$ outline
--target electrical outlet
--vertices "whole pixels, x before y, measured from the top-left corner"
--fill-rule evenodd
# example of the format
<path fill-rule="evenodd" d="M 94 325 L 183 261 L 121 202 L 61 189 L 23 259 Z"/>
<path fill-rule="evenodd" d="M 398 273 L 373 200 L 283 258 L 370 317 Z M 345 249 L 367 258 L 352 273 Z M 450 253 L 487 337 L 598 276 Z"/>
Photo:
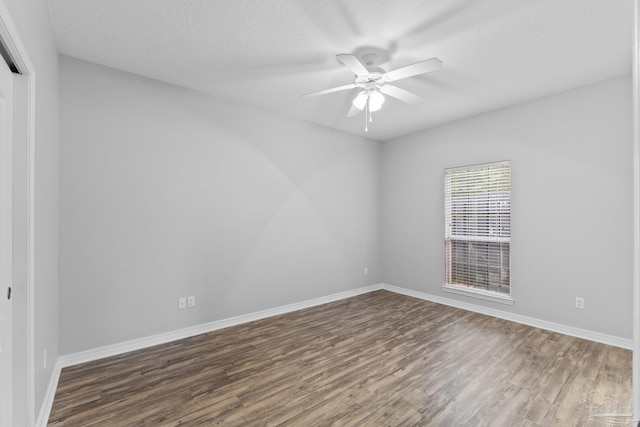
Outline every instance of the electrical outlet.
<path fill-rule="evenodd" d="M 580 297 L 576 297 L 575 302 L 575 307 L 579 309 L 584 309 L 584 298 Z"/>
<path fill-rule="evenodd" d="M 364 275 L 368 275 L 368 267 L 364 267 L 363 273 Z"/>
<path fill-rule="evenodd" d="M 189 296 L 187 305 L 190 309 L 191 308 L 196 306 L 196 300 L 195 296 Z"/>
<path fill-rule="evenodd" d="M 47 350 L 45 347 L 43 354 L 43 370 L 46 370 L 47 366 Z"/>
<path fill-rule="evenodd" d="M 178 309 L 183 309 L 187 308 L 187 301 L 186 297 L 181 297 L 179 298 L 178 299 Z"/>

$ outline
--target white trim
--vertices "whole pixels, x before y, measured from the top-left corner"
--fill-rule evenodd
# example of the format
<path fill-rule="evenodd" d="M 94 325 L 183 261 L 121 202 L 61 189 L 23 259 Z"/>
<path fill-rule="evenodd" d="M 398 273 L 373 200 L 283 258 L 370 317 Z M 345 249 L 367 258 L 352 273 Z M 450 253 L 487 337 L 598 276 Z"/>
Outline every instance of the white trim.
<path fill-rule="evenodd" d="M 15 322 L 12 314 L 15 298 L 11 299 L 7 298 L 5 292 L 13 286 L 13 252 L 12 247 L 13 237 L 13 153 L 14 137 L 12 133 L 13 111 L 13 88 L 14 77 L 8 65 L 4 59 L 0 58 L 2 74 L 0 85 L 0 123 L 3 127 L 0 131 L 0 287 L 0 296 L 3 306 L 0 336 L 8 341 L 8 346 L 2 349 L 2 365 L 0 369 L 3 378 L 0 393 L 0 425 L 11 425 L 14 421 L 14 383 L 19 379 L 13 372 L 15 334 L 14 329 Z"/>
<path fill-rule="evenodd" d="M 369 286 L 330 295 L 274 308 L 199 325 L 120 343 L 58 357 L 36 422 L 36 427 L 46 427 L 49 418 L 62 368 L 152 346 L 169 342 L 212 331 L 273 316 L 287 313 L 383 289 L 381 284 Z"/>
<path fill-rule="evenodd" d="M 392 292 L 487 315 L 580 338 L 628 349 L 632 347 L 631 340 L 559 324 L 479 306 L 408 289 L 380 283 L 373 285 L 287 305 L 199 325 L 116 344 L 62 356 L 57 358 L 37 421 L 36 427 L 46 427 L 53 403 L 57 386 L 62 368 L 156 345 L 224 328 L 291 312 L 351 297 L 383 289 Z"/>
<path fill-rule="evenodd" d="M 480 236 L 476 235 L 466 236 L 452 235 L 448 238 L 452 241 L 457 241 L 480 242 L 489 242 L 506 243 L 510 243 L 511 239 L 510 237 L 490 236 Z"/>
<path fill-rule="evenodd" d="M 510 165 L 511 160 L 504 160 L 502 161 L 490 162 L 475 164 L 459 166 L 447 168 L 444 169 L 445 173 L 455 172 L 459 170 L 476 169 L 492 167 L 503 166 Z"/>
<path fill-rule="evenodd" d="M 502 304 L 509 305 L 514 305 L 515 301 L 513 298 L 507 295 L 503 295 L 496 292 L 485 291 L 480 289 L 476 289 L 453 285 L 449 284 L 442 285 L 442 291 L 457 294 L 479 299 L 486 300 Z"/>
<path fill-rule="evenodd" d="M 28 126 L 26 134 L 27 138 L 28 161 L 27 170 L 28 200 L 27 259 L 27 287 L 26 291 L 27 303 L 27 411 L 27 421 L 31 426 L 35 418 L 35 313 L 35 293 L 34 288 L 35 266 L 35 150 L 35 131 L 36 79 L 35 68 L 30 60 L 4 0 L 0 0 L 0 34 L 19 71 L 27 80 L 27 120 Z"/>
<path fill-rule="evenodd" d="M 62 367 L 58 358 L 55 364 L 44 397 L 38 417 L 35 423 L 35 427 L 45 427 L 47 426 L 55 395 Z"/>
<path fill-rule="evenodd" d="M 12 20 L 8 9 L 4 0 L 0 0 L 0 35 L 16 67 L 21 74 L 30 74 L 33 69 L 30 62 L 25 54 L 26 50 L 19 37 L 18 36 L 18 32 Z"/>
<path fill-rule="evenodd" d="M 27 398 L 28 422 L 34 420 L 36 415 L 35 400 L 35 116 L 36 94 L 36 83 L 35 72 L 28 75 L 27 88 L 29 98 L 28 103 L 28 128 L 27 132 L 28 150 L 27 180 L 28 192 L 27 206 L 28 214 L 27 243 L 27 339 Z M 28 69 L 33 70 L 29 64 Z"/>
<path fill-rule="evenodd" d="M 593 341 L 626 349 L 631 349 L 633 344 L 632 340 L 624 338 L 578 328 L 512 313 L 438 296 L 422 292 L 399 287 L 386 284 L 382 284 L 382 289 L 409 296 L 474 312 L 491 316 L 518 323 Z"/>
<path fill-rule="evenodd" d="M 632 340 L 569 326 L 486 307 L 386 284 L 377 284 L 274 308 L 198 325 L 119 343 L 61 356 L 57 359 L 60 366 L 65 367 L 87 362 L 185 338 L 241 324 L 311 307 L 383 289 L 396 293 L 496 317 L 515 322 L 593 341 L 628 349 L 632 349 Z"/>
<path fill-rule="evenodd" d="M 639 117 L 640 111 L 640 0 L 634 0 L 633 58 L 633 166 L 633 197 L 634 201 L 633 216 L 633 316 L 633 345 L 632 368 L 632 382 L 633 386 L 632 401 L 634 420 L 640 419 L 640 121 Z"/>
<path fill-rule="evenodd" d="M 287 305 L 252 313 L 193 326 L 142 338 L 62 356 L 57 359 L 62 367 L 66 367 L 136 350 L 181 339 L 245 323 L 295 311 L 347 298 L 381 289 L 381 285 L 364 287 Z"/>

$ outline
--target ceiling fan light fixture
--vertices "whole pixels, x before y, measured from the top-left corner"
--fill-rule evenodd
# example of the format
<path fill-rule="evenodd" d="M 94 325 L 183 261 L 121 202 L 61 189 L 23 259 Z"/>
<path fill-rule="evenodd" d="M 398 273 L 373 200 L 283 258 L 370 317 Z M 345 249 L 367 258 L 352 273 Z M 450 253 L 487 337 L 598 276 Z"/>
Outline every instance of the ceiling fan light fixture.
<path fill-rule="evenodd" d="M 389 71 L 383 69 L 378 66 L 388 61 L 389 57 L 388 53 L 381 49 L 373 47 L 358 48 L 354 54 L 340 54 L 336 55 L 337 60 L 354 73 L 355 79 L 354 83 L 305 94 L 302 97 L 313 97 L 356 88 L 362 89 L 352 101 L 347 117 L 354 117 L 364 110 L 365 114 L 365 131 L 368 131 L 368 123 L 372 121 L 372 113 L 381 109 L 385 101 L 385 94 L 408 104 L 416 105 L 423 101 L 421 97 L 394 85 L 388 83 L 407 78 L 431 72 L 442 68 L 442 62 L 437 58 L 432 58 Z"/>
<path fill-rule="evenodd" d="M 357 96 L 352 102 L 353 106 L 354 106 L 360 110 L 363 110 L 367 101 L 368 96 L 366 92 L 367 91 L 361 91 Z"/>
<path fill-rule="evenodd" d="M 385 101 L 385 99 L 384 95 L 376 90 L 373 90 L 369 95 L 369 107 L 370 111 L 374 112 L 379 110 L 383 107 L 382 106 Z"/>

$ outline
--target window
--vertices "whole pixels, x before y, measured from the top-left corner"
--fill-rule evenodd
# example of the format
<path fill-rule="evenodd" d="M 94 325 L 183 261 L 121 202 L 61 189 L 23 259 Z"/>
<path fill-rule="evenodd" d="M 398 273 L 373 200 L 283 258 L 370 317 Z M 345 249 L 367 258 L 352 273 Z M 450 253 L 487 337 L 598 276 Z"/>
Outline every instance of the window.
<path fill-rule="evenodd" d="M 445 170 L 445 224 L 446 278 L 444 289 L 453 292 L 477 295 L 481 298 L 512 304 L 510 288 L 510 196 L 511 192 L 510 161 L 455 168 Z"/>

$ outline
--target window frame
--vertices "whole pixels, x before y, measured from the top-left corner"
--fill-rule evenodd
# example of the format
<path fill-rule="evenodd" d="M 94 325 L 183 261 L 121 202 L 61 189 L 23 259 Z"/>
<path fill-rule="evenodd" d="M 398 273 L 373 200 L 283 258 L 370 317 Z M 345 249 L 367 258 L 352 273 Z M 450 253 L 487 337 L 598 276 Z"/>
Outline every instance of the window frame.
<path fill-rule="evenodd" d="M 448 168 L 444 170 L 444 186 L 445 192 L 444 197 L 445 269 L 445 283 L 442 287 L 443 291 L 447 292 L 495 302 L 510 305 L 514 305 L 515 301 L 512 296 L 511 263 L 511 232 L 510 228 L 511 214 L 511 161 L 506 160 L 502 161 Z M 509 229 L 507 237 L 496 238 L 492 237 L 477 235 L 473 235 L 464 239 L 456 238 L 452 239 L 451 228 L 450 224 L 447 224 L 447 220 L 451 218 L 451 201 L 448 194 L 448 186 L 451 185 L 450 178 L 455 172 L 464 170 L 468 171 L 484 169 L 491 167 L 503 167 L 508 166 L 509 178 L 509 217 Z M 453 265 L 455 261 L 450 259 L 452 242 L 462 241 L 465 240 L 487 243 L 499 241 L 509 244 L 508 252 L 509 254 L 509 271 L 508 278 L 509 288 L 509 293 L 495 291 L 478 288 L 471 285 L 463 285 L 447 283 L 447 279 L 451 277 Z M 479 222 L 476 218 L 475 222 Z"/>

